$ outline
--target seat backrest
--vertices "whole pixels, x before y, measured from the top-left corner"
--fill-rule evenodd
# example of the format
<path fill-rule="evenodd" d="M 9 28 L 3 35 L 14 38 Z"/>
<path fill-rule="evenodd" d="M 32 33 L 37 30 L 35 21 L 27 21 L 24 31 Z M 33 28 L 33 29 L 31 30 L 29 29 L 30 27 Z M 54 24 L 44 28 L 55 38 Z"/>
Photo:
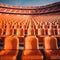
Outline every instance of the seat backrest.
<path fill-rule="evenodd" d="M 47 50 L 54 50 L 58 49 L 57 38 L 56 38 L 53 36 L 48 36 L 44 38 L 44 49 Z"/>
<path fill-rule="evenodd" d="M 43 28 L 39 28 L 38 31 L 38 35 L 44 35 L 44 29 Z"/>
<path fill-rule="evenodd" d="M 19 36 L 24 36 L 23 28 L 17 28 L 17 32 L 16 35 Z"/>
<path fill-rule="evenodd" d="M 54 35 L 55 33 L 55 31 L 51 22 L 48 29 L 48 35 Z"/>
<path fill-rule="evenodd" d="M 29 25 L 28 32 L 27 30 L 27 35 L 35 35 L 35 30 L 33 25 Z"/>
<path fill-rule="evenodd" d="M 12 29 L 8 27 L 7 29 L 6 27 L 6 36 L 8 36 L 12 35 Z"/>
<path fill-rule="evenodd" d="M 0 37 L 2 34 L 2 27 L 0 30 Z"/>
<path fill-rule="evenodd" d="M 28 28 L 27 33 L 28 36 L 33 35 L 35 35 L 35 30 L 32 28 Z"/>
<path fill-rule="evenodd" d="M 17 58 L 18 53 L 19 49 L 18 51 L 19 47 L 19 39 L 16 37 L 8 36 L 10 37 L 6 37 L 4 43 L 4 48 L 5 49 L 1 50 L 0 54 L 1 60 L 9 60 L 7 59 L 12 60 L 16 60 Z"/>
<path fill-rule="evenodd" d="M 34 49 L 39 49 L 39 45 L 37 44 L 39 44 L 38 39 L 34 36 L 27 36 L 25 39 L 25 49 L 31 49 L 29 50 Z"/>
<path fill-rule="evenodd" d="M 10 37 L 6 37 L 5 40 L 4 45 L 4 49 L 8 49 L 15 50 L 13 49 L 17 50 L 19 47 L 19 39 L 18 38 L 9 36 Z"/>

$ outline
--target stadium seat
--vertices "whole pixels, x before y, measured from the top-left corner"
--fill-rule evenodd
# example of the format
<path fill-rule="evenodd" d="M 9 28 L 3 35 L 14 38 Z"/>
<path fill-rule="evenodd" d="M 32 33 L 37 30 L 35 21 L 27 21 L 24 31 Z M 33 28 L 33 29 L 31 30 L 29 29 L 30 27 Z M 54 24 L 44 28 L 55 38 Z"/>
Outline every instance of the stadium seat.
<path fill-rule="evenodd" d="M 18 24 L 16 22 L 14 25 L 14 29 L 17 29 L 18 28 Z"/>
<path fill-rule="evenodd" d="M 24 36 L 23 31 L 23 29 L 21 28 L 17 28 L 17 32 L 16 35 L 19 36 Z"/>
<path fill-rule="evenodd" d="M 44 23 L 43 25 L 44 33 L 44 35 L 47 35 L 47 27 Z"/>
<path fill-rule="evenodd" d="M 60 43 L 60 28 L 57 28 L 57 38 Z"/>
<path fill-rule="evenodd" d="M 38 36 L 43 36 L 44 34 L 44 29 L 42 28 L 38 28 Z"/>
<path fill-rule="evenodd" d="M 0 22 L 0 30 L 3 26 L 1 20 Z"/>
<path fill-rule="evenodd" d="M 8 36 L 12 36 L 12 29 L 8 27 L 7 26 L 6 31 L 5 33 L 7 34 L 4 35 Z"/>
<path fill-rule="evenodd" d="M 35 35 L 35 30 L 33 25 L 29 25 L 29 27 L 27 31 L 27 36 Z"/>
<path fill-rule="evenodd" d="M 22 28 L 24 32 L 24 35 L 27 35 L 27 26 L 26 25 L 22 25 Z"/>
<path fill-rule="evenodd" d="M 24 40 L 24 32 L 22 28 L 17 28 L 16 36 L 18 37 L 20 42 L 23 42 Z"/>
<path fill-rule="evenodd" d="M 0 30 L 0 37 L 2 34 L 2 27 Z"/>
<path fill-rule="evenodd" d="M 60 36 L 60 28 L 57 28 L 57 35 Z"/>
<path fill-rule="evenodd" d="M 35 33 L 37 36 L 38 34 L 38 30 L 40 26 L 38 25 L 40 24 L 36 24 Z"/>
<path fill-rule="evenodd" d="M 54 31 L 55 32 L 52 24 L 50 24 L 48 30 L 48 35 L 54 35 Z"/>
<path fill-rule="evenodd" d="M 12 35 L 15 36 L 16 36 L 17 31 L 17 27 L 16 29 L 12 28 Z"/>
<path fill-rule="evenodd" d="M 18 38 L 9 36 L 10 37 L 6 37 L 5 40 L 4 45 L 4 49 L 0 51 L 0 60 L 17 60 L 17 56 L 19 47 L 19 39 Z"/>
<path fill-rule="evenodd" d="M 38 28 L 38 38 L 40 42 L 43 42 L 43 39 L 45 35 L 44 34 L 44 29 L 42 28 Z"/>
<path fill-rule="evenodd" d="M 57 38 L 56 38 L 53 36 L 48 36 L 44 38 L 44 46 L 45 58 L 47 60 L 60 60 L 60 50 L 58 49 Z"/>
<path fill-rule="evenodd" d="M 39 45 L 37 44 L 39 44 L 38 39 L 34 36 L 27 36 L 25 39 L 24 44 L 25 42 L 24 46 L 24 49 L 22 53 L 22 60 L 43 60 L 43 56 L 39 49 Z"/>

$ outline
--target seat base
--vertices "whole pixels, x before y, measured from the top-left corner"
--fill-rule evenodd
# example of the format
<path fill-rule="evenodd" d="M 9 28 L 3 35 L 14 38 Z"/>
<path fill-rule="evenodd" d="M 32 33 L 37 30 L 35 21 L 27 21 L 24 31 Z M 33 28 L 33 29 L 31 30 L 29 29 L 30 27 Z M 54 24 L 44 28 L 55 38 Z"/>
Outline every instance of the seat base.
<path fill-rule="evenodd" d="M 2 55 L 1 57 L 0 55 L 0 60 L 16 60 L 16 56 L 12 56 Z"/>
<path fill-rule="evenodd" d="M 55 60 L 53 59 L 57 60 L 60 60 L 60 55 L 51 55 L 50 58 L 51 59 Z"/>
<path fill-rule="evenodd" d="M 22 56 L 22 60 L 43 60 L 43 56 L 41 55 L 33 55 L 35 56 L 30 55 L 32 56 Z"/>

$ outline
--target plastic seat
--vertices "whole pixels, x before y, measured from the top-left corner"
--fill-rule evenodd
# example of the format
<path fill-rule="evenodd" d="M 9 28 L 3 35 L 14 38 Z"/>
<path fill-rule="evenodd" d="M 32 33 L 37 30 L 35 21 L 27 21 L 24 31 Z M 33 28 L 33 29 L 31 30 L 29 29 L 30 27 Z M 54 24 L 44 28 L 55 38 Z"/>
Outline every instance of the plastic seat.
<path fill-rule="evenodd" d="M 15 30 L 13 27 L 12 31 L 12 35 L 15 36 L 16 36 L 17 31 L 17 27 Z"/>
<path fill-rule="evenodd" d="M 60 50 L 58 48 L 57 39 L 53 36 L 48 36 L 44 38 L 44 46 L 45 56 L 46 58 L 44 59 L 49 60 L 60 60 Z"/>
<path fill-rule="evenodd" d="M 35 35 L 35 28 L 34 30 L 33 25 L 30 25 L 27 32 L 27 36 L 30 36 Z"/>
<path fill-rule="evenodd" d="M 0 21 L 0 37 L 2 34 L 2 28 L 3 26 L 2 21 Z"/>
<path fill-rule="evenodd" d="M 47 26 L 43 24 L 44 34 L 45 35 L 47 35 Z"/>
<path fill-rule="evenodd" d="M 57 27 L 57 34 L 60 35 L 60 26 L 58 24 Z"/>
<path fill-rule="evenodd" d="M 0 60 L 16 60 L 17 58 L 18 51 L 19 47 L 19 39 L 15 37 L 13 37 L 9 36 L 11 37 L 6 37 L 5 40 L 4 45 L 4 49 L 0 51 Z"/>
<path fill-rule="evenodd" d="M 15 34 L 16 34 L 17 25 L 14 21 L 14 23 L 12 23 L 11 27 L 13 36 Z"/>
<path fill-rule="evenodd" d="M 12 34 L 13 35 L 15 36 L 17 31 L 18 25 L 18 23 L 16 23 L 14 24 L 13 25 L 12 31 L 13 29 Z"/>
<path fill-rule="evenodd" d="M 14 29 L 17 29 L 18 28 L 18 24 L 16 24 L 18 23 L 14 24 Z"/>
<path fill-rule="evenodd" d="M 40 36 L 44 35 L 44 29 L 43 28 L 39 28 L 38 31 L 38 36 Z"/>
<path fill-rule="evenodd" d="M 23 42 L 24 40 L 24 32 L 22 28 L 17 28 L 16 36 L 18 37 L 20 42 Z"/>
<path fill-rule="evenodd" d="M 17 28 L 17 32 L 16 35 L 19 36 L 24 36 L 23 29 L 21 28 Z"/>
<path fill-rule="evenodd" d="M 0 37 L 2 34 L 2 29 L 0 29 Z"/>
<path fill-rule="evenodd" d="M 50 25 L 48 29 L 48 35 L 54 35 L 54 31 L 55 32 L 53 27 L 52 26 L 54 25 Z"/>
<path fill-rule="evenodd" d="M 38 30 L 40 26 L 39 24 L 37 25 L 36 23 L 35 34 L 38 35 Z"/>
<path fill-rule="evenodd" d="M 0 22 L 0 30 L 3 26 L 3 25 L 1 21 Z"/>
<path fill-rule="evenodd" d="M 12 29 L 8 27 L 7 29 L 6 27 L 6 34 L 4 35 L 8 36 L 11 36 L 12 34 Z"/>
<path fill-rule="evenodd" d="M 39 45 L 37 44 L 39 44 L 38 39 L 34 36 L 27 36 L 25 39 L 25 43 L 24 41 L 25 45 L 24 43 L 24 49 L 22 55 L 22 60 L 43 60 L 43 56 L 40 51 L 39 49 Z"/>
<path fill-rule="evenodd" d="M 43 41 L 45 35 L 44 34 L 44 29 L 43 28 L 39 28 L 38 31 L 38 38 L 40 42 L 44 42 Z"/>
<path fill-rule="evenodd" d="M 25 36 L 27 33 L 27 26 L 26 25 L 22 25 L 22 29 L 23 29 Z"/>
<path fill-rule="evenodd" d="M 57 29 L 57 32 L 60 37 L 60 29 Z"/>
<path fill-rule="evenodd" d="M 53 28 L 49 28 L 48 31 L 48 35 L 54 35 L 54 29 Z"/>

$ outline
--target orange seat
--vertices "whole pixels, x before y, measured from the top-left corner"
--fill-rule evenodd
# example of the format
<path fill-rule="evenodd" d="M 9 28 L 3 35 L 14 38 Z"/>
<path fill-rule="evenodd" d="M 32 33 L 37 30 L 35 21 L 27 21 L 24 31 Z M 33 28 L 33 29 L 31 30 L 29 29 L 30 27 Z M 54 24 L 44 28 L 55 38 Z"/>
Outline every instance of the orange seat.
<path fill-rule="evenodd" d="M 13 27 L 12 31 L 12 35 L 15 36 L 17 32 L 17 27 L 15 30 Z"/>
<path fill-rule="evenodd" d="M 22 25 L 22 28 L 24 32 L 24 34 L 27 34 L 27 26 L 26 25 Z"/>
<path fill-rule="evenodd" d="M 4 34 L 2 35 L 8 36 L 12 35 L 12 31 L 11 26 L 9 23 L 6 23 L 6 25 L 3 30 Z"/>
<path fill-rule="evenodd" d="M 2 27 L 0 30 L 0 37 L 2 34 Z"/>
<path fill-rule="evenodd" d="M 0 22 L 0 30 L 3 26 L 3 25 L 1 21 Z"/>
<path fill-rule="evenodd" d="M 8 36 L 11 36 L 12 34 L 12 29 L 8 27 L 7 29 L 6 27 L 6 34 L 4 35 Z"/>
<path fill-rule="evenodd" d="M 48 29 L 48 35 L 54 35 L 54 31 L 55 32 L 52 24 L 51 23 Z"/>
<path fill-rule="evenodd" d="M 60 28 L 57 29 L 57 33 L 60 37 Z"/>
<path fill-rule="evenodd" d="M 24 32 L 22 28 L 17 28 L 17 32 L 16 35 L 19 39 L 20 42 L 23 42 L 24 40 Z"/>
<path fill-rule="evenodd" d="M 58 49 L 57 40 L 54 36 L 48 36 L 44 38 L 44 48 L 46 60 L 60 60 L 60 50 Z"/>
<path fill-rule="evenodd" d="M 35 30 L 33 26 L 34 25 L 29 25 L 28 31 L 27 32 L 27 36 L 35 35 Z"/>
<path fill-rule="evenodd" d="M 16 35 L 19 36 L 24 36 L 23 29 L 21 28 L 17 28 L 17 32 Z"/>
<path fill-rule="evenodd" d="M 27 36 L 28 35 L 35 35 L 35 30 L 32 28 L 28 28 Z"/>
<path fill-rule="evenodd" d="M 47 35 L 47 27 L 44 23 L 43 25 L 44 33 L 44 35 Z"/>
<path fill-rule="evenodd" d="M 24 50 L 22 54 L 22 60 L 43 60 L 43 56 L 40 51 L 39 48 L 38 43 L 39 45 L 38 40 L 35 36 L 27 36 L 25 39 L 25 43 L 24 41 L 25 45 L 24 43 L 25 47 L 24 45 Z"/>
<path fill-rule="evenodd" d="M 35 29 L 35 34 L 39 35 L 38 34 L 38 30 L 40 26 L 41 25 L 37 25 L 37 23 Z"/>
<path fill-rule="evenodd" d="M 38 31 L 38 36 L 40 36 L 44 35 L 44 29 L 43 28 L 39 28 Z"/>
<path fill-rule="evenodd" d="M 49 28 L 48 31 L 48 35 L 54 35 L 54 29 L 53 28 Z"/>
<path fill-rule="evenodd" d="M 18 28 L 18 24 L 16 24 L 18 23 L 14 24 L 14 29 L 17 29 Z"/>
<path fill-rule="evenodd" d="M 38 31 L 38 38 L 40 42 L 43 42 L 44 34 L 44 29 L 43 28 L 39 28 Z"/>
<path fill-rule="evenodd" d="M 9 36 L 10 37 L 6 37 L 5 40 L 4 45 L 4 49 L 0 51 L 0 60 L 16 60 L 18 52 L 19 44 L 19 39 L 18 38 Z"/>
<path fill-rule="evenodd" d="M 14 35 L 15 37 L 16 33 L 18 27 L 17 23 L 16 23 L 12 25 L 12 35 Z"/>

